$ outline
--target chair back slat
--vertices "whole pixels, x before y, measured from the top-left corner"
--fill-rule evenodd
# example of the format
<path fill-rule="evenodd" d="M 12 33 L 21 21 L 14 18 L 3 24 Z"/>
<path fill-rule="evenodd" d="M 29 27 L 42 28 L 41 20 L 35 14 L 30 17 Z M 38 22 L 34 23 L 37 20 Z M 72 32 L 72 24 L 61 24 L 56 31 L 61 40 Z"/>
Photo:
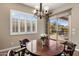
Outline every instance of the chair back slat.
<path fill-rule="evenodd" d="M 75 50 L 76 46 L 77 45 L 71 42 L 66 41 L 64 44 L 64 50 L 65 54 L 70 54 L 68 55 L 72 56 Z"/>

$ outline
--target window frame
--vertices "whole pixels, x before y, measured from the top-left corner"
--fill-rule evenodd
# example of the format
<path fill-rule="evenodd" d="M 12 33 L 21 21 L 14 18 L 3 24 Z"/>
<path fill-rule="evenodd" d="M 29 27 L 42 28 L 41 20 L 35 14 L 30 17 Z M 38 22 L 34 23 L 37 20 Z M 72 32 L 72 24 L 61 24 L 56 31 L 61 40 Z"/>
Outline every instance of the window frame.
<path fill-rule="evenodd" d="M 11 9 L 10 12 L 10 35 L 14 35 L 27 34 L 33 34 L 37 33 L 37 18 L 34 19 L 36 19 L 35 22 L 36 23 L 35 27 L 35 31 L 33 33 L 32 28 L 33 30 L 32 25 L 33 27 L 32 22 L 33 21 L 29 20 L 30 22 L 31 28 L 30 26 L 31 30 L 30 32 L 27 32 L 27 21 L 28 20 L 24 19 L 25 22 L 24 23 L 25 31 L 23 32 L 21 32 L 20 27 L 20 21 L 22 20 L 17 20 L 18 22 L 18 32 L 13 32 L 13 28 L 11 27 L 13 27 L 13 23 L 12 18 L 13 18 L 12 13 L 14 12 L 23 14 L 28 15 L 32 15 L 32 14 L 20 11 Z M 16 17 L 16 19 L 17 19 L 17 18 Z M 27 17 L 27 19 L 28 19 L 28 18 Z"/>

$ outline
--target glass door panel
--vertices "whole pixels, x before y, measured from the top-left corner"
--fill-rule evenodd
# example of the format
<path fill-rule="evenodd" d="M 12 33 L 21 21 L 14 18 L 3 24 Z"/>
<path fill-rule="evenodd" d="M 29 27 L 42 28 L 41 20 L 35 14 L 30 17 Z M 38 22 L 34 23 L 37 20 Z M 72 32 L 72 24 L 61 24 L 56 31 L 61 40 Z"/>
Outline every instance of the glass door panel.
<path fill-rule="evenodd" d="M 48 31 L 51 39 L 55 39 L 56 41 L 57 35 L 57 18 L 50 18 L 48 23 L 49 25 L 48 24 L 49 27 Z"/>
<path fill-rule="evenodd" d="M 69 28 L 68 23 L 68 19 L 61 19 L 63 18 L 60 19 L 59 17 L 58 22 L 58 39 L 61 40 L 68 40 L 69 34 L 68 36 L 69 33 L 69 31 L 68 26 Z"/>
<path fill-rule="evenodd" d="M 69 38 L 69 29 L 68 22 L 68 18 L 63 18 L 65 17 L 61 18 L 50 18 L 48 24 L 49 29 L 48 30 L 49 36 L 51 39 L 58 40 L 68 40 Z"/>

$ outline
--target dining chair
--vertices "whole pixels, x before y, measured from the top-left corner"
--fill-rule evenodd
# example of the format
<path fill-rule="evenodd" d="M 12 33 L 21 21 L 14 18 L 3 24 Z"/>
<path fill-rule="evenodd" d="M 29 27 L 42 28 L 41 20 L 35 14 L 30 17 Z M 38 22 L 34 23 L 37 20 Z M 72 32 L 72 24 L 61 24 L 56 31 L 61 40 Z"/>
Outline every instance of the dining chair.
<path fill-rule="evenodd" d="M 21 55 L 24 56 L 25 54 L 29 54 L 29 51 L 27 49 L 27 47 L 26 47 L 28 42 L 31 42 L 27 39 L 24 39 L 19 41 L 20 42 L 20 46 L 21 48 L 25 47 L 26 49 L 22 50 L 22 51 Z"/>
<path fill-rule="evenodd" d="M 64 44 L 64 50 L 63 51 L 65 55 L 73 56 L 74 51 L 75 51 L 76 46 L 77 45 L 71 42 L 66 41 Z"/>
<path fill-rule="evenodd" d="M 22 39 L 24 40 L 20 40 L 20 44 L 21 48 L 24 47 L 26 47 L 26 44 L 30 41 L 27 39 Z"/>
<path fill-rule="evenodd" d="M 9 50 L 7 54 L 7 56 L 15 56 L 15 54 L 16 54 L 14 50 Z"/>
<path fill-rule="evenodd" d="M 9 50 L 7 54 L 7 56 L 26 56 L 21 54 L 24 50 L 25 51 L 26 48 L 24 46 L 23 48 L 19 48 L 14 50 Z"/>

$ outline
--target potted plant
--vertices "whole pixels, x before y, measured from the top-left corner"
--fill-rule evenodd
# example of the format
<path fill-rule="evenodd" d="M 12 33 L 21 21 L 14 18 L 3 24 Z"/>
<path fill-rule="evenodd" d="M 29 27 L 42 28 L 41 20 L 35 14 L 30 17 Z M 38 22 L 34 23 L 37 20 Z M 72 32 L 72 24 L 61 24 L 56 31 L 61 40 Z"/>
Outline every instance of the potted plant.
<path fill-rule="evenodd" d="M 45 45 L 45 42 L 47 38 L 47 35 L 44 33 L 39 36 L 42 38 L 40 38 L 42 41 L 42 45 Z"/>

